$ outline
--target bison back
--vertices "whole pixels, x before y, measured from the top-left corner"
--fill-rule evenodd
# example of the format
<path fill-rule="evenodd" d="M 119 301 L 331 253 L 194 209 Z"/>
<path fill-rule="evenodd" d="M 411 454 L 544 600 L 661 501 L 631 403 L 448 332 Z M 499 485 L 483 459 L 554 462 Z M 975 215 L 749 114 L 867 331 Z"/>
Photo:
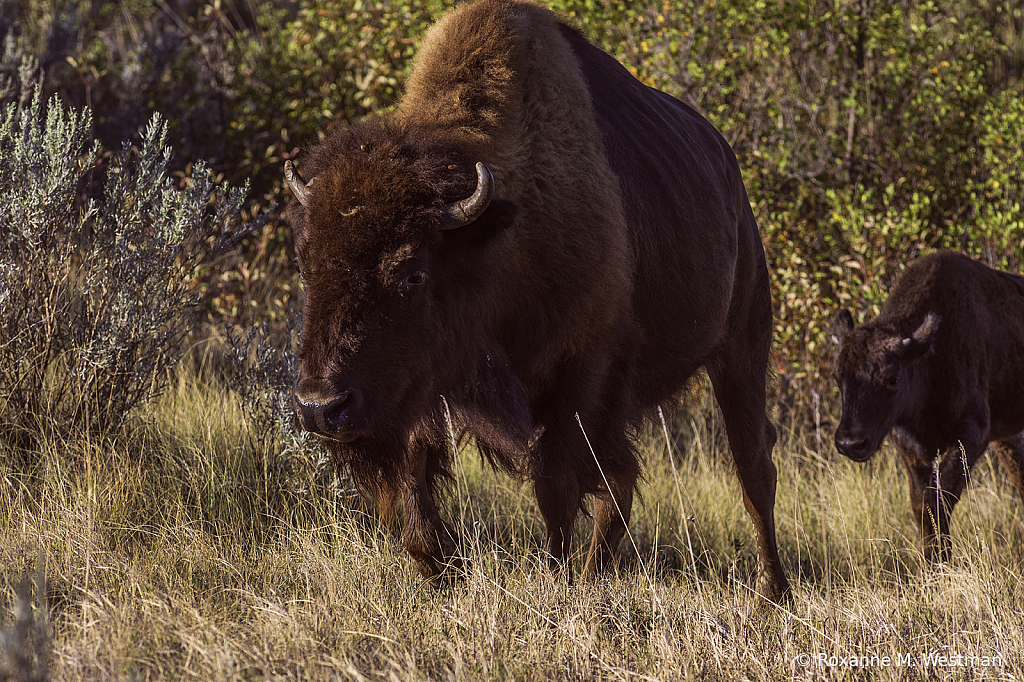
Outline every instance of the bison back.
<path fill-rule="evenodd" d="M 771 304 L 763 249 L 734 153 L 719 132 L 693 109 L 668 94 L 643 85 L 614 59 L 588 42 L 577 30 L 563 26 L 562 30 L 579 61 L 592 101 L 610 167 L 618 178 L 634 255 L 633 309 L 645 334 L 640 350 L 639 383 L 646 387 L 648 404 L 660 402 L 673 393 L 701 365 L 729 333 L 746 333 L 752 324 L 763 346 L 770 342 Z"/>

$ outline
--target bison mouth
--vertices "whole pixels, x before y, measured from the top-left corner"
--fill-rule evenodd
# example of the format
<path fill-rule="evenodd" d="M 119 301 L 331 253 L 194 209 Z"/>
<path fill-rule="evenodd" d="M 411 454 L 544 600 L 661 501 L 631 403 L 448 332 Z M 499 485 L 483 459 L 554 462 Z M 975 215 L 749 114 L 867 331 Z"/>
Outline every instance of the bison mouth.
<path fill-rule="evenodd" d="M 344 431 L 340 432 L 332 433 L 313 432 L 322 439 L 326 441 L 333 441 L 344 444 L 348 444 L 354 442 L 363 434 L 353 431 Z"/>
<path fill-rule="evenodd" d="M 381 393 L 350 380 L 345 382 L 311 378 L 298 381 L 292 394 L 294 407 L 301 429 L 317 436 L 327 445 L 347 452 L 364 451 L 403 451 L 416 424 L 430 413 L 427 397 L 432 389 L 429 381 L 411 381 L 390 391 L 385 395 L 398 394 L 396 399 L 382 403 L 374 397 Z"/>
<path fill-rule="evenodd" d="M 868 452 L 867 454 L 861 455 L 850 454 L 841 451 L 847 458 L 854 462 L 863 463 L 868 461 L 874 456 L 874 451 Z"/>

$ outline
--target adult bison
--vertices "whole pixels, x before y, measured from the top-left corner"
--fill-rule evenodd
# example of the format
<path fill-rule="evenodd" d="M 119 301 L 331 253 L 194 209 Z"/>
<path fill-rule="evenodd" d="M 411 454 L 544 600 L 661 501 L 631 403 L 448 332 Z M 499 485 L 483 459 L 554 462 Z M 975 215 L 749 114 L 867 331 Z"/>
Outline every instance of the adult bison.
<path fill-rule="evenodd" d="M 837 351 L 834 370 L 842 395 L 842 418 L 834 437 L 838 451 L 857 462 L 869 459 L 890 432 L 908 473 L 912 509 L 921 530 L 925 555 L 929 561 L 949 559 L 949 517 L 965 486 L 967 472 L 992 442 L 1009 477 L 1024 497 L 1024 277 L 994 270 L 961 254 L 942 251 L 917 259 L 903 272 L 877 319 L 856 329 L 849 311 L 841 310 L 836 319 Z"/>
<path fill-rule="evenodd" d="M 289 164 L 284 170 L 298 202 L 289 212 L 305 294 L 305 322 L 294 401 L 303 427 L 322 436 L 335 456 L 385 509 L 404 504 L 404 544 L 425 576 L 437 576 L 456 552 L 456 537 L 440 516 L 435 497 L 451 472 L 452 448 L 447 415 L 464 436 L 471 436 L 492 465 L 531 480 L 547 527 L 546 549 L 555 567 L 568 557 L 575 519 L 587 495 L 595 495 L 593 535 L 583 574 L 593 576 L 613 555 L 627 525 L 639 469 L 630 436 L 658 404 L 674 402 L 694 372 L 705 365 L 723 412 L 746 503 L 757 533 L 759 593 L 776 598 L 789 589 L 776 549 L 773 515 L 776 472 L 770 456 L 776 433 L 765 413 L 765 385 L 772 321 L 765 256 L 734 155 L 716 129 L 678 100 L 638 83 L 623 67 L 545 9 L 522 2 L 486 0 L 453 11 L 428 32 L 413 66 L 406 93 L 393 114 L 334 131 L 303 160 L 307 184 Z"/>

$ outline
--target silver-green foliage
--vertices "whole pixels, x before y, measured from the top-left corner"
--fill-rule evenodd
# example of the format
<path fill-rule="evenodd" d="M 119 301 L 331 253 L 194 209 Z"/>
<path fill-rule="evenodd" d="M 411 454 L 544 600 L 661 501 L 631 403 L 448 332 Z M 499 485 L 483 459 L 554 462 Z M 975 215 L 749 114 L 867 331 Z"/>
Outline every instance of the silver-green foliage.
<path fill-rule="evenodd" d="M 44 564 L 41 554 L 35 571 L 25 574 L 16 588 L 13 603 L 13 618 L 4 618 L 7 614 L 0 612 L 0 681 L 45 682 L 50 679 L 51 659 L 53 655 L 52 630 L 47 606 Z"/>
<path fill-rule="evenodd" d="M 227 354 L 225 367 L 230 384 L 239 396 L 244 414 L 247 433 L 256 450 L 270 455 L 264 475 L 271 488 L 281 493 L 300 494 L 315 488 L 320 498 L 327 499 L 338 492 L 350 490 L 350 482 L 345 471 L 334 467 L 330 456 L 319 439 L 298 427 L 293 400 L 292 387 L 298 377 L 299 363 L 293 341 L 301 334 L 302 318 L 301 314 L 290 318 L 288 333 L 282 338 L 275 338 L 265 326 L 245 329 L 228 326 L 226 330 Z"/>
<path fill-rule="evenodd" d="M 167 370 L 181 356 L 186 335 L 192 330 L 201 297 L 194 283 L 197 270 L 241 231 L 236 228 L 245 190 L 219 186 L 202 162 L 178 186 L 166 173 L 171 151 L 166 144 L 167 125 L 155 114 L 136 149 L 126 143 L 120 152 L 103 164 L 98 143 L 90 143 L 91 113 L 68 110 L 55 97 L 46 108 L 45 123 L 38 90 L 29 107 L 6 106 L 0 114 L 0 423 L 0 434 L 20 433 L 22 438 L 42 431 L 86 428 L 103 432 L 119 426 L 131 411 L 162 390 Z M 86 189 L 101 186 L 100 199 L 88 198 Z"/>

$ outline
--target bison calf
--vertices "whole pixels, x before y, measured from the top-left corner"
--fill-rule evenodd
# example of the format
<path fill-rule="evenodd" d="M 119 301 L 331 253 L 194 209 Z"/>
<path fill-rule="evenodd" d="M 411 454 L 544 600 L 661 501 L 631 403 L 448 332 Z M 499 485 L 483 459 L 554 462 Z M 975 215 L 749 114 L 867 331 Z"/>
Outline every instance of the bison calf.
<path fill-rule="evenodd" d="M 922 534 L 925 556 L 930 561 L 949 559 L 949 517 L 965 485 L 967 473 L 991 442 L 1018 492 L 1024 493 L 1024 277 L 994 270 L 963 255 L 944 251 L 922 257 L 906 268 L 877 319 L 856 329 L 849 311 L 840 310 L 835 323 L 838 348 L 834 370 L 842 395 L 842 418 L 834 437 L 838 451 L 855 461 L 868 461 L 889 432 L 908 471 L 911 505 Z"/>

